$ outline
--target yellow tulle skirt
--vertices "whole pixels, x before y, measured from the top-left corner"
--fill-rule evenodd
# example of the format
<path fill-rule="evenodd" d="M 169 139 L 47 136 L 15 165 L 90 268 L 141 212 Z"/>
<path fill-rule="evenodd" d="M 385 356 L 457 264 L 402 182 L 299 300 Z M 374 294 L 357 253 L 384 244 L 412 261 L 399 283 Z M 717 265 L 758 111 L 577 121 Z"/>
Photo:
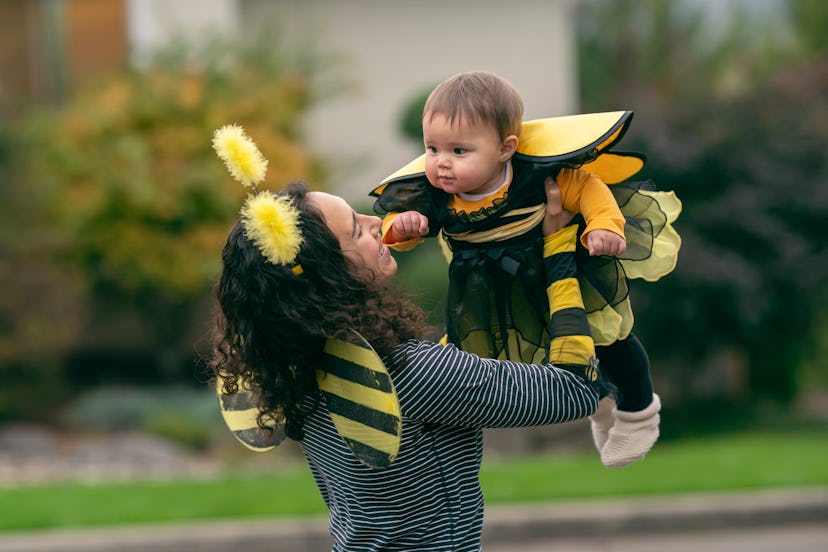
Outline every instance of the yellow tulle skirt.
<path fill-rule="evenodd" d="M 549 354 L 549 309 L 543 265 L 543 236 L 536 234 L 505 244 L 474 248 L 452 247 L 446 315 L 448 340 L 467 351 L 491 358 L 503 358 L 525 362 L 545 362 Z M 650 181 L 614 184 L 610 187 L 626 219 L 625 232 L 628 248 L 621 257 L 591 257 L 578 240 L 575 257 L 578 269 L 578 280 L 591 333 L 596 345 L 608 345 L 629 335 L 635 319 L 630 303 L 628 279 L 639 278 L 652 283 L 675 269 L 681 239 L 672 225 L 681 212 L 681 203 L 673 192 L 658 192 Z"/>

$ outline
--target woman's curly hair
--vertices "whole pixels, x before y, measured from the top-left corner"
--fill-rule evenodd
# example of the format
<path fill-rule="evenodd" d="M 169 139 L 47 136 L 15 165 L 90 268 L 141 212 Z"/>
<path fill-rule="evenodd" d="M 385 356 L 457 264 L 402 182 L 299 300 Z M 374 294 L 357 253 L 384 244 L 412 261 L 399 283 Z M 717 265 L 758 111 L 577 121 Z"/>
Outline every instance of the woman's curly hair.
<path fill-rule="evenodd" d="M 300 228 L 305 242 L 296 259 L 303 269 L 302 275 L 296 275 L 286 266 L 269 263 L 246 236 L 240 221 L 231 231 L 222 252 L 223 268 L 215 293 L 218 304 L 214 324 L 213 350 L 210 366 L 215 377 L 220 376 L 224 392 L 230 394 L 237 392 L 241 379 L 259 396 L 259 425 L 266 428 L 274 419 L 284 422 L 286 435 L 294 439 L 302 439 L 305 417 L 309 414 L 300 407 L 306 396 L 316 397 L 315 367 L 319 366 L 323 346 L 329 337 L 353 341 L 353 329 L 360 333 L 382 357 L 405 339 L 423 338 L 430 330 L 424 311 L 389 285 L 366 281 L 355 276 L 363 267 L 355 266 L 347 259 L 316 205 L 308 200 L 309 187 L 304 182 L 292 182 L 277 194 L 289 196 L 300 213 Z"/>

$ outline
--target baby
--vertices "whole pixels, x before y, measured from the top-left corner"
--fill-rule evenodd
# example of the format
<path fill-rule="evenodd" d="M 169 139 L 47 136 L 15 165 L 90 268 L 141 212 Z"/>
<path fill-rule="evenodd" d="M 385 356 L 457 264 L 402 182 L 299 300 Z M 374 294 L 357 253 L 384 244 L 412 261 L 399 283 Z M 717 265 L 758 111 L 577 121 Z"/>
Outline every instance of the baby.
<path fill-rule="evenodd" d="M 627 291 L 626 275 L 619 259 L 629 248 L 625 236 L 625 217 L 613 192 L 596 173 L 578 167 L 605 158 L 611 161 L 594 164 L 613 176 L 643 165 L 640 156 L 602 153 L 621 138 L 633 114 L 625 112 L 523 122 L 523 102 L 518 92 L 506 80 L 487 72 L 464 72 L 445 80 L 430 93 L 422 113 L 425 154 L 387 179 L 373 194 L 377 197 L 375 209 L 384 215 L 383 243 L 398 250 L 411 249 L 425 237 L 442 234 L 451 251 L 446 318 L 448 340 L 463 349 L 485 357 L 550 363 L 589 374 L 596 363 L 596 332 L 600 338 L 597 354 L 603 371 L 617 389 L 617 401 L 607 396 L 591 419 L 594 441 L 606 466 L 623 466 L 644 457 L 658 437 L 660 402 L 653 390 L 647 353 L 632 332 L 632 318 Z M 546 208 L 545 183 L 552 177 L 558 184 L 563 208 L 577 215 L 569 226 L 544 239 L 541 226 Z M 555 136 L 578 137 L 586 134 L 589 147 L 567 148 L 556 142 Z M 666 236 L 679 240 L 669 223 L 658 226 Z M 624 189 L 627 194 L 654 201 L 632 186 Z M 656 279 L 667 272 L 655 275 L 644 269 L 642 277 Z M 589 300 L 591 316 L 586 310 L 585 295 Z"/>

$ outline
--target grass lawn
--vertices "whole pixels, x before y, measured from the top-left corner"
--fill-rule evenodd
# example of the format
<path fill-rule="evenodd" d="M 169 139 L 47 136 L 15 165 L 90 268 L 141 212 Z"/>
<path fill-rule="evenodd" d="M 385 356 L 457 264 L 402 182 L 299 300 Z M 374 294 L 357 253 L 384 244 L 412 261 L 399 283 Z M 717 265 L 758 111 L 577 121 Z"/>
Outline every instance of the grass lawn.
<path fill-rule="evenodd" d="M 642 496 L 646 495 L 828 485 L 828 429 L 780 433 L 751 433 L 663 443 L 645 461 L 620 469 L 608 470 L 601 465 L 597 453 L 519 458 L 484 462 L 481 479 L 487 503 L 519 503 L 573 499 Z M 190 480 L 109 484 L 57 484 L 0 490 L 0 531 L 204 520 L 208 519 L 316 515 L 325 515 L 326 511 L 307 469 L 297 469 L 288 472 L 242 477 L 235 475 L 200 481 Z"/>

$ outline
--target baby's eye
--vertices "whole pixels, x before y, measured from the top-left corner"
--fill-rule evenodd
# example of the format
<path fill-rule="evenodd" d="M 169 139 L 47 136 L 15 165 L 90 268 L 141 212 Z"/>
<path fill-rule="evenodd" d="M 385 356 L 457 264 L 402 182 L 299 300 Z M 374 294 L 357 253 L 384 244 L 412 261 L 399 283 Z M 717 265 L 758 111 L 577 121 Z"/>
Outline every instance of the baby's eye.
<path fill-rule="evenodd" d="M 427 146 L 426 148 L 428 152 L 433 153 L 437 153 L 437 148 L 433 146 Z"/>
<path fill-rule="evenodd" d="M 459 155 L 461 155 L 467 151 L 465 148 L 455 147 L 457 148 L 453 148 L 453 153 Z"/>

